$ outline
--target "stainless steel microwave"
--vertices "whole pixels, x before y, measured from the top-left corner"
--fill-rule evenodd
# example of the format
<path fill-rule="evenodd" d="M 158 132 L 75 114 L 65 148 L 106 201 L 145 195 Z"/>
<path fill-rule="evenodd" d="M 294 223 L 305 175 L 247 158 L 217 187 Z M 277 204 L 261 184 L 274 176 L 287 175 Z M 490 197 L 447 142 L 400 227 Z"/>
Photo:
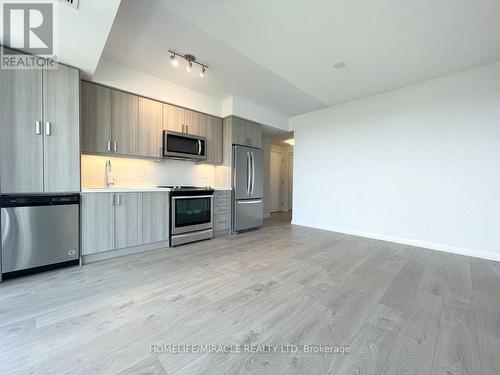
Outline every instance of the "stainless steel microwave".
<path fill-rule="evenodd" d="M 194 160 L 206 160 L 206 139 L 203 137 L 182 133 L 175 132 L 164 130 L 163 135 L 163 157 L 168 158 L 174 158 Z"/>

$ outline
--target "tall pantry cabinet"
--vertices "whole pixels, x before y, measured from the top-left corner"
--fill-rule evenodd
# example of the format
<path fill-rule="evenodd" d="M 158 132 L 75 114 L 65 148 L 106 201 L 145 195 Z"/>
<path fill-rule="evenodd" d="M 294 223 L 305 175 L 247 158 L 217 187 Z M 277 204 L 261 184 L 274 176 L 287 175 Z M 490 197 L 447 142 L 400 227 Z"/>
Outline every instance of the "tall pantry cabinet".
<path fill-rule="evenodd" d="M 50 68 L 0 70 L 0 194 L 15 193 L 78 192 L 80 188 L 80 148 L 79 111 L 79 85 L 80 79 L 79 70 L 56 63 Z"/>

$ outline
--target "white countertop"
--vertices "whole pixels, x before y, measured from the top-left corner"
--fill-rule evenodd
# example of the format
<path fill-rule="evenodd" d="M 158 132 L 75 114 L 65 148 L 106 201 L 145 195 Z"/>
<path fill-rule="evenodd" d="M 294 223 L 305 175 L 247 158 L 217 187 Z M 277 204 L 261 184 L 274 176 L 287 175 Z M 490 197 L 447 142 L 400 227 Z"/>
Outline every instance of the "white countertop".
<path fill-rule="evenodd" d="M 147 187 L 142 188 L 138 187 L 136 188 L 116 187 L 106 188 L 82 188 L 82 193 L 116 193 L 139 192 L 168 192 L 173 190 L 169 188 Z M 221 191 L 231 190 L 231 188 L 225 188 L 217 187 L 213 190 L 223 190 Z"/>

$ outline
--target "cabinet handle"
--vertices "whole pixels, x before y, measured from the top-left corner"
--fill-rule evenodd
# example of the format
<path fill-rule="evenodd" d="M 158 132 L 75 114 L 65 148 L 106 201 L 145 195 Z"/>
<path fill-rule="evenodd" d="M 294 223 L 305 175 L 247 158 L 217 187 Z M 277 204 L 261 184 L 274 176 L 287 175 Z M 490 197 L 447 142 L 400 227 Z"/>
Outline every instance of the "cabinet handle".
<path fill-rule="evenodd" d="M 186 125 L 182 124 L 182 133 L 185 133 L 185 126 Z"/>
<path fill-rule="evenodd" d="M 117 143 L 117 141 L 114 141 L 113 146 L 113 151 L 116 152 L 117 152 L 118 148 Z"/>
<path fill-rule="evenodd" d="M 189 133 L 188 126 L 187 124 L 186 126 L 186 134 L 188 134 Z"/>
<path fill-rule="evenodd" d="M 52 134 L 52 124 L 50 122 L 46 122 L 46 126 L 45 131 L 47 136 L 51 136 Z"/>
<path fill-rule="evenodd" d="M 163 147 L 160 146 L 159 149 L 159 154 L 160 158 L 163 157 Z"/>
<path fill-rule="evenodd" d="M 115 195 L 113 192 L 111 195 L 111 206 L 115 206 Z"/>
<path fill-rule="evenodd" d="M 107 151 L 110 152 L 111 152 L 111 142 L 109 139 L 107 142 Z"/>
<path fill-rule="evenodd" d="M 41 121 L 35 121 L 35 134 L 37 135 L 41 135 Z"/>
<path fill-rule="evenodd" d="M 117 203 L 116 205 L 120 206 L 121 204 L 121 196 L 120 194 L 116 194 L 117 198 Z"/>

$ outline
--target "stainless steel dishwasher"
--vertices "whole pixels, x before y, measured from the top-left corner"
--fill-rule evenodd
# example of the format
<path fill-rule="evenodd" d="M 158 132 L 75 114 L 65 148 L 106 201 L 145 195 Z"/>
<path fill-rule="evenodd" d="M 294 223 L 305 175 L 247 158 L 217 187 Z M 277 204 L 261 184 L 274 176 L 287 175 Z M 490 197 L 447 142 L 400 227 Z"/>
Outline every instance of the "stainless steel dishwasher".
<path fill-rule="evenodd" d="M 76 194 L 64 194 L 60 195 L 6 195 L 0 196 L 1 220 L 1 272 L 4 279 L 25 274 L 72 265 L 79 265 L 79 212 L 80 196 Z"/>

